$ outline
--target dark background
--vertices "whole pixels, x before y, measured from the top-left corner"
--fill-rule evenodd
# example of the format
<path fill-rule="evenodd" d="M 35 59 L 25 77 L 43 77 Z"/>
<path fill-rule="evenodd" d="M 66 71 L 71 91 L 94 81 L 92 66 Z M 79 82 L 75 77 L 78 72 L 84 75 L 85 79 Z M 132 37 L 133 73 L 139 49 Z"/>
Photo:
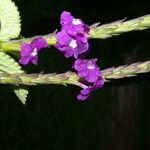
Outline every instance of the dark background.
<path fill-rule="evenodd" d="M 105 85 L 104 88 L 94 92 L 88 101 L 82 102 L 76 101 L 76 96 L 79 91 L 79 87 L 71 86 L 66 87 L 62 86 L 47 86 L 29 87 L 30 92 L 26 106 L 23 106 L 11 90 L 6 86 L 0 86 L 0 150 L 43 150 L 81 150 L 129 150 L 146 150 L 150 149 L 150 98 L 149 94 L 150 88 L 150 81 L 149 74 L 145 74 L 134 78 L 126 79 L 115 81 Z M 76 17 L 82 18 L 86 23 L 91 24 L 96 22 L 107 23 L 126 18 L 130 19 L 142 16 L 150 13 L 150 6 L 147 0 L 114 1 L 108 0 L 94 0 L 90 1 L 82 0 L 21 0 L 15 0 L 22 17 L 22 35 L 26 37 L 42 34 L 46 34 L 60 28 L 59 19 L 60 15 L 63 10 L 68 10 Z M 92 51 L 88 55 L 89 58 L 97 57 L 100 65 L 102 69 L 113 66 L 128 64 L 139 61 L 145 61 L 150 59 L 150 30 L 145 30 L 122 34 L 119 36 L 104 40 L 90 40 L 91 47 Z M 52 47 L 50 49 L 46 49 L 40 53 L 40 62 L 38 67 L 31 65 L 24 68 L 29 72 L 56 72 L 58 73 L 65 72 L 70 69 L 72 59 L 66 59 Z"/>

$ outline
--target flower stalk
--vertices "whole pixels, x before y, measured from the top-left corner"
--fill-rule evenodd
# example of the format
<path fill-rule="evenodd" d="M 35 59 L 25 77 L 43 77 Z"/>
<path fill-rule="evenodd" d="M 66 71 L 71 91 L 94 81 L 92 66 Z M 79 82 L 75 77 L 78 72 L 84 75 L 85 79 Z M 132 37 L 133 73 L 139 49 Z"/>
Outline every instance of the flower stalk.
<path fill-rule="evenodd" d="M 18 51 L 18 53 L 21 49 L 21 45 L 26 42 L 30 43 L 30 42 L 39 37 L 42 37 L 40 36 L 33 36 L 35 37 L 27 38 L 23 38 L 15 40 L 7 41 L 9 42 L 1 42 L 0 47 L 0 51 L 6 51 L 4 52 L 14 51 Z M 49 34 L 42 36 L 47 41 L 48 45 L 55 45 L 56 43 L 56 39 L 54 35 L 54 33 L 50 34 Z"/>
<path fill-rule="evenodd" d="M 147 15 L 134 19 L 126 21 L 122 20 L 116 21 L 111 23 L 98 26 L 100 24 L 95 24 L 90 27 L 89 39 L 90 38 L 105 39 L 114 36 L 116 36 L 122 33 L 127 32 L 133 31 L 136 30 L 142 30 L 146 29 L 150 27 L 150 15 Z M 23 38 L 15 40 L 13 40 L 5 42 L 1 42 L 0 45 L 0 51 L 20 51 L 20 49 L 21 45 L 25 42 L 30 42 L 34 39 L 41 36 L 33 36 L 35 37 L 27 38 Z M 49 46 L 50 45 L 55 45 L 57 41 L 56 42 L 55 32 L 51 34 L 44 35 L 41 37 L 45 38 Z"/>
<path fill-rule="evenodd" d="M 126 19 L 116 21 L 108 24 L 103 24 L 105 25 L 98 26 L 98 24 L 93 24 L 95 25 L 91 26 L 90 34 L 90 38 L 104 39 L 109 38 L 113 36 L 116 36 L 122 33 L 128 32 L 136 30 L 142 30 L 146 29 L 150 27 L 150 15 L 146 15 L 135 19 L 133 19 L 127 21 L 123 21 Z"/>
<path fill-rule="evenodd" d="M 0 84 L 4 84 L 21 85 L 30 85 L 47 84 L 53 84 L 68 85 L 66 84 L 76 85 L 81 87 L 82 86 L 80 82 L 81 79 L 73 72 L 66 72 L 68 73 L 56 74 L 20 74 L 16 74 L 0 73 Z M 141 62 L 134 63 L 130 65 L 126 65 L 117 67 L 116 68 L 114 67 L 102 70 L 103 77 L 105 80 L 106 81 L 112 79 L 118 79 L 122 78 L 135 76 L 141 73 L 145 73 L 150 72 L 150 61 L 145 61 L 147 62 L 139 63 Z"/>
<path fill-rule="evenodd" d="M 102 70 L 102 72 L 104 79 L 108 80 L 111 79 L 118 79 L 128 77 L 132 77 L 137 75 L 141 73 L 146 73 L 150 72 L 150 61 L 147 61 L 143 62 L 139 62 L 128 65 L 125 65 L 114 68 L 116 67 L 114 67 Z"/>

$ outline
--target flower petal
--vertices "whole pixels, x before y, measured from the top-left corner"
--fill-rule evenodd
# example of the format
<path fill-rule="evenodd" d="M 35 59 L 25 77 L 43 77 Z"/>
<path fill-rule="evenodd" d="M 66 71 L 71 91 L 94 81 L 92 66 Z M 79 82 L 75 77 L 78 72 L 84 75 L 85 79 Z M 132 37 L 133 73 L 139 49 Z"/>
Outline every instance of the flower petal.
<path fill-rule="evenodd" d="M 82 78 L 87 76 L 88 72 L 88 70 L 86 69 L 84 69 L 80 71 L 79 70 L 78 74 L 81 78 L 82 76 Z"/>
<path fill-rule="evenodd" d="M 71 37 L 67 34 L 65 30 L 60 31 L 62 32 L 58 32 L 56 35 L 58 45 L 59 44 L 62 46 L 68 45 L 71 40 Z"/>
<path fill-rule="evenodd" d="M 80 71 L 86 68 L 86 62 L 85 64 L 86 60 L 77 59 L 75 62 L 73 67 L 78 71 Z"/>
<path fill-rule="evenodd" d="M 78 42 L 77 53 L 78 55 L 86 52 L 87 51 L 88 51 L 89 46 L 88 42 L 86 43 Z"/>
<path fill-rule="evenodd" d="M 65 52 L 64 52 L 66 57 L 70 57 L 73 56 L 74 52 L 74 50 L 73 49 L 68 47 L 68 49 L 67 47 Z"/>
<path fill-rule="evenodd" d="M 48 47 L 48 43 L 47 42 L 43 37 L 38 37 L 40 38 L 35 39 L 31 42 L 31 46 L 33 49 L 36 48 L 39 50 L 43 48 Z"/>
<path fill-rule="evenodd" d="M 95 81 L 97 82 L 94 82 L 93 90 L 94 89 L 95 89 L 103 87 L 104 83 L 104 79 L 101 77 L 100 77 Z"/>
<path fill-rule="evenodd" d="M 32 58 L 31 61 L 33 64 L 37 65 L 38 63 L 38 56 L 36 56 Z"/>
<path fill-rule="evenodd" d="M 89 95 L 92 89 L 92 86 L 88 86 L 88 88 L 82 90 L 79 92 L 83 95 Z"/>
<path fill-rule="evenodd" d="M 87 43 L 88 42 L 88 38 L 87 33 L 86 35 L 83 31 L 82 33 L 78 33 L 76 34 L 78 41 L 81 41 L 83 43 Z"/>
<path fill-rule="evenodd" d="M 95 73 L 95 71 L 91 70 L 89 70 L 88 75 L 84 78 L 89 82 L 95 82 L 96 81 L 98 77 Z"/>
<path fill-rule="evenodd" d="M 85 95 L 79 94 L 77 97 L 77 99 L 83 101 L 87 99 L 89 95 Z"/>
<path fill-rule="evenodd" d="M 29 63 L 30 59 L 28 56 L 24 56 L 26 57 L 22 57 L 19 59 L 19 63 L 25 65 Z"/>
<path fill-rule="evenodd" d="M 29 56 L 32 51 L 32 48 L 29 43 L 23 43 L 21 46 L 21 56 L 25 57 L 23 56 Z"/>
<path fill-rule="evenodd" d="M 71 16 L 70 12 L 64 11 L 63 13 L 62 11 L 61 18 L 60 22 L 63 27 L 65 27 L 71 24 L 72 20 L 74 19 L 72 15 Z"/>

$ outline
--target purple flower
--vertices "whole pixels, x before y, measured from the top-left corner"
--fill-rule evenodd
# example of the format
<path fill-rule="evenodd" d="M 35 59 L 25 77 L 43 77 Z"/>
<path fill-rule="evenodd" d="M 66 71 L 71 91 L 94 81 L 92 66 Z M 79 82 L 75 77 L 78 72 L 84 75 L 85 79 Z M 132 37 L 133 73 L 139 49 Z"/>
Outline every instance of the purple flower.
<path fill-rule="evenodd" d="M 98 77 L 97 80 L 92 84 L 94 85 L 90 85 L 86 88 L 81 90 L 79 95 L 77 96 L 78 100 L 82 100 L 80 101 L 86 100 L 89 96 L 91 92 L 102 87 L 103 87 L 104 83 L 104 79 L 102 77 Z"/>
<path fill-rule="evenodd" d="M 62 26 L 62 28 L 66 30 L 69 35 L 73 35 L 74 36 L 78 34 L 78 33 L 87 34 L 88 34 L 90 30 L 89 26 L 84 23 L 81 19 L 77 19 L 73 17 L 70 13 L 71 12 L 64 11 L 63 13 L 62 11 L 60 22 Z"/>
<path fill-rule="evenodd" d="M 31 62 L 36 65 L 37 65 L 38 61 L 38 54 L 41 49 L 46 47 L 48 46 L 47 41 L 42 37 L 40 37 L 38 38 L 31 41 L 33 42 L 29 43 L 23 43 L 21 47 L 21 57 L 19 61 L 19 63 L 25 65 L 29 63 L 30 62 Z"/>
<path fill-rule="evenodd" d="M 73 67 L 77 70 L 78 74 L 78 76 L 85 80 L 88 84 L 88 86 L 84 86 L 84 90 L 83 88 L 80 93 L 77 97 L 79 100 L 83 100 L 87 99 L 87 98 L 92 91 L 101 87 L 104 85 L 104 79 L 102 77 L 102 73 L 100 72 L 100 68 L 98 67 L 96 63 L 97 59 L 92 59 L 86 60 L 88 59 L 83 60 L 79 59 L 77 60 L 76 60 Z"/>
<path fill-rule="evenodd" d="M 84 34 L 82 37 L 82 34 L 77 36 L 71 36 L 67 34 L 66 30 L 61 30 L 63 31 L 59 32 L 56 34 L 57 42 L 55 46 L 58 49 L 63 53 L 65 53 L 63 54 L 67 57 L 75 56 L 73 57 L 78 58 L 79 55 L 84 53 L 88 50 L 89 46 L 88 41 L 87 43 L 87 38 L 84 38 Z"/>
<path fill-rule="evenodd" d="M 98 79 L 97 78 L 102 76 L 101 71 L 100 73 L 100 68 L 98 67 L 96 63 L 97 59 L 85 59 L 83 60 L 79 59 L 77 60 L 76 60 L 73 67 L 78 71 L 78 75 L 82 78 L 83 78 L 87 81 L 90 82 L 94 82 Z"/>

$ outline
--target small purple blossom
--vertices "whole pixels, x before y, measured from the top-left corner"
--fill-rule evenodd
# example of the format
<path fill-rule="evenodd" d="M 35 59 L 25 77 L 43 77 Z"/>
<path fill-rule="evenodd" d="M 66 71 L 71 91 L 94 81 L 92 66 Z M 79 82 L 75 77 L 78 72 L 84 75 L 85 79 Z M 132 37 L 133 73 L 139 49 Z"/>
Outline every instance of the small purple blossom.
<path fill-rule="evenodd" d="M 84 23 L 81 19 L 77 19 L 73 17 L 70 13 L 71 12 L 64 11 L 63 13 L 62 11 L 60 22 L 62 26 L 62 29 L 65 29 L 69 35 L 73 35 L 74 36 L 78 34 L 78 33 L 87 34 L 88 34 L 90 30 L 89 26 Z"/>
<path fill-rule="evenodd" d="M 82 89 L 80 93 L 77 97 L 79 100 L 85 100 L 93 90 L 97 89 L 103 86 L 104 84 L 104 79 L 102 78 L 102 74 L 99 67 L 98 67 L 96 63 L 97 59 L 92 59 L 86 60 L 88 59 L 83 60 L 79 59 L 77 60 L 76 60 L 73 67 L 74 67 L 77 71 L 78 76 L 85 80 L 88 84 L 88 86 L 85 86 L 84 89 Z"/>
<path fill-rule="evenodd" d="M 100 73 L 100 68 L 98 67 L 96 63 L 97 59 L 87 59 L 81 60 L 83 59 L 80 59 L 76 60 L 73 67 L 78 71 L 78 75 L 82 78 L 83 78 L 87 81 L 90 82 L 94 82 L 98 79 L 97 78 L 102 76 L 101 71 Z"/>
<path fill-rule="evenodd" d="M 77 59 L 79 55 L 84 53 L 88 50 L 89 46 L 88 41 L 87 43 L 87 38 L 82 37 L 82 35 L 74 37 L 67 34 L 68 33 L 64 30 L 60 31 L 62 32 L 59 32 L 56 34 L 57 42 L 55 46 L 58 49 L 67 57 L 71 57 L 73 56 Z"/>
<path fill-rule="evenodd" d="M 93 84 L 93 85 L 86 86 L 88 87 L 86 88 L 81 90 L 79 95 L 77 96 L 78 100 L 82 100 L 80 101 L 86 100 L 89 96 L 91 92 L 102 87 L 103 87 L 104 83 L 104 79 L 102 77 L 98 77 L 97 79 Z"/>
<path fill-rule="evenodd" d="M 21 46 L 21 57 L 19 61 L 19 63 L 25 65 L 29 63 L 30 62 L 31 62 L 36 65 L 37 65 L 38 61 L 38 54 L 41 49 L 46 47 L 48 46 L 47 42 L 43 37 L 40 37 L 38 38 L 31 41 L 33 42 L 29 43 L 23 43 Z"/>

